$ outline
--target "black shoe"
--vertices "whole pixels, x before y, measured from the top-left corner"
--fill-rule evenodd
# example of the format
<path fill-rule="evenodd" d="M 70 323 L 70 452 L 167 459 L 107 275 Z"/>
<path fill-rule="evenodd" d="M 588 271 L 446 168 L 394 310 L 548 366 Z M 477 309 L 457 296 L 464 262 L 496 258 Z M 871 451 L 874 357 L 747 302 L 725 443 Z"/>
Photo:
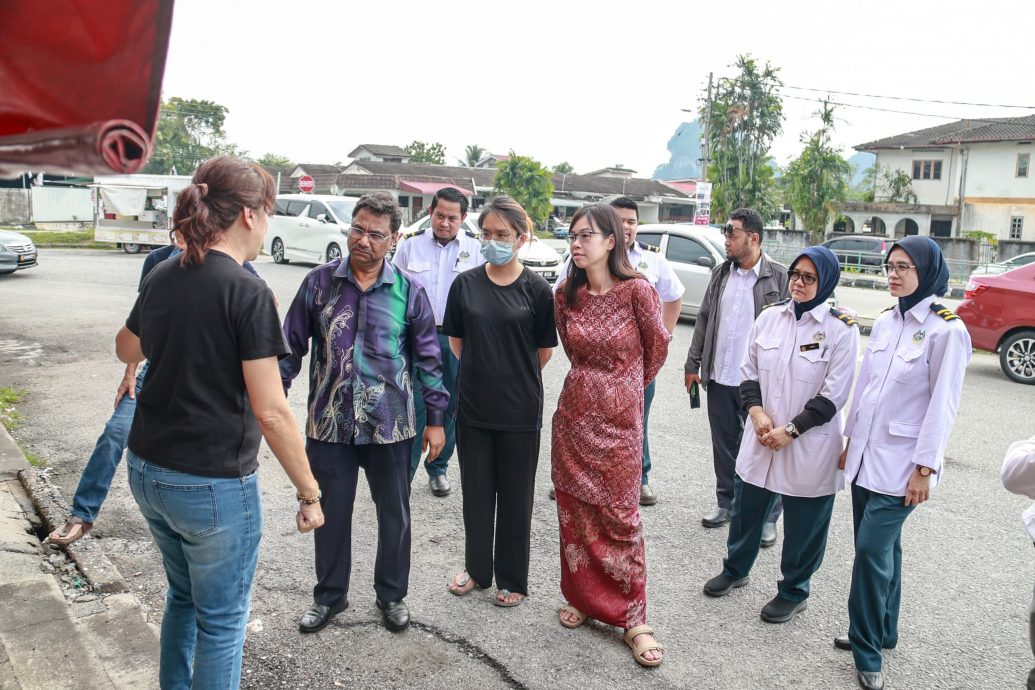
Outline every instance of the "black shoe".
<path fill-rule="evenodd" d="M 410 616 L 408 608 L 402 600 L 394 602 L 384 602 L 377 598 L 376 605 L 381 611 L 384 623 L 387 628 L 392 631 L 400 631 L 406 629 L 410 623 Z"/>
<path fill-rule="evenodd" d="M 728 594 L 732 589 L 742 587 L 748 584 L 750 578 L 747 576 L 738 580 L 734 580 L 723 573 L 709 580 L 704 586 L 703 590 L 705 594 L 714 597 L 722 597 Z"/>
<path fill-rule="evenodd" d="M 437 497 L 444 497 L 449 495 L 451 491 L 450 485 L 445 475 L 434 475 L 429 477 L 429 484 L 432 494 Z"/>
<path fill-rule="evenodd" d="M 869 672 L 857 671 L 857 679 L 860 687 L 866 690 L 883 690 L 884 686 L 884 681 L 882 672 Z"/>
<path fill-rule="evenodd" d="M 760 543 L 760 548 L 769 548 L 776 544 L 777 538 L 776 524 L 767 522 L 763 526 Z"/>
<path fill-rule="evenodd" d="M 702 525 L 707 528 L 717 528 L 729 522 L 730 516 L 730 510 L 725 508 L 718 507 L 711 513 L 703 518 L 702 519 Z"/>
<path fill-rule="evenodd" d="M 851 651 L 852 649 L 851 643 L 848 636 L 840 636 L 834 639 L 834 647 L 843 651 Z M 889 643 L 885 641 L 882 649 L 889 650 L 895 649 L 897 642 L 893 642 Z"/>
<path fill-rule="evenodd" d="M 552 487 L 549 490 L 548 495 L 550 500 L 556 500 L 556 494 L 555 489 L 556 488 Z"/>
<path fill-rule="evenodd" d="M 349 607 L 348 600 L 343 599 L 333 606 L 327 606 L 315 603 L 307 610 L 303 614 L 300 620 L 299 627 L 300 632 L 305 633 L 314 633 L 319 631 L 328 625 L 333 617 Z"/>
<path fill-rule="evenodd" d="M 776 596 L 762 608 L 760 616 L 763 621 L 770 623 L 784 623 L 790 621 L 798 613 L 807 608 L 807 599 L 800 602 L 793 602 Z"/>

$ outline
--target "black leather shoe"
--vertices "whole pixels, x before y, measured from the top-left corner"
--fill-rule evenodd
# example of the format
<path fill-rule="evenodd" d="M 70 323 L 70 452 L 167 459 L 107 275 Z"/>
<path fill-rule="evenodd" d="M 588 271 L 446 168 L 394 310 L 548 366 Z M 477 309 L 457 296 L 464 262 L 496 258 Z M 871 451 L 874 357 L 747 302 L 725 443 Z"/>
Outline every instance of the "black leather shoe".
<path fill-rule="evenodd" d="M 765 605 L 761 611 L 760 616 L 763 621 L 776 624 L 788 622 L 796 615 L 807 608 L 807 601 L 795 602 L 790 601 L 777 596 Z"/>
<path fill-rule="evenodd" d="M 707 528 L 717 528 L 729 522 L 730 516 L 730 510 L 721 507 L 716 509 L 711 513 L 703 518 L 702 519 L 702 525 Z"/>
<path fill-rule="evenodd" d="M 410 616 L 407 605 L 402 600 L 395 602 L 384 602 L 377 598 L 376 605 L 381 611 L 384 623 L 387 628 L 392 631 L 400 631 L 405 629 L 409 626 L 410 620 Z"/>
<path fill-rule="evenodd" d="M 852 649 L 851 643 L 848 636 L 840 636 L 834 639 L 834 647 L 843 651 L 851 651 Z M 888 650 L 895 649 L 897 642 L 888 643 L 886 640 L 882 649 Z"/>
<path fill-rule="evenodd" d="M 429 484 L 432 494 L 437 497 L 444 497 L 449 495 L 451 491 L 450 485 L 445 475 L 435 475 L 429 477 Z"/>
<path fill-rule="evenodd" d="M 556 500 L 556 494 L 555 489 L 556 488 L 552 487 L 549 490 L 548 495 L 550 500 Z"/>
<path fill-rule="evenodd" d="M 857 671 L 857 679 L 860 687 L 866 690 L 883 690 L 884 686 L 884 681 L 882 672 L 869 672 Z"/>
<path fill-rule="evenodd" d="M 723 573 L 709 580 L 704 586 L 703 590 L 705 594 L 714 597 L 722 597 L 728 594 L 732 589 L 742 587 L 748 584 L 749 576 L 738 580 L 734 580 Z"/>
<path fill-rule="evenodd" d="M 299 625 L 300 632 L 305 633 L 314 633 L 319 631 L 328 625 L 333 617 L 349 607 L 348 600 L 343 599 L 333 606 L 327 606 L 315 603 L 307 610 L 302 615 Z"/>
<path fill-rule="evenodd" d="M 776 524 L 767 522 L 763 526 L 760 543 L 760 548 L 769 548 L 776 544 L 777 538 Z"/>

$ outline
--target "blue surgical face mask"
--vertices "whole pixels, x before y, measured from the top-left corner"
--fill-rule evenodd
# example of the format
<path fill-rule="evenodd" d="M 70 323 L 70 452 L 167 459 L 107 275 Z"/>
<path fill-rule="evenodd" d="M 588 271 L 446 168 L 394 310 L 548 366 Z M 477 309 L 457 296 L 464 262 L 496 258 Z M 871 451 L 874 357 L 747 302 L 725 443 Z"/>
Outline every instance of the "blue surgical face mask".
<path fill-rule="evenodd" d="M 514 245 L 509 243 L 499 242 L 495 240 L 482 240 L 480 251 L 486 261 L 495 266 L 501 266 L 506 264 L 511 261 L 514 256 Z"/>

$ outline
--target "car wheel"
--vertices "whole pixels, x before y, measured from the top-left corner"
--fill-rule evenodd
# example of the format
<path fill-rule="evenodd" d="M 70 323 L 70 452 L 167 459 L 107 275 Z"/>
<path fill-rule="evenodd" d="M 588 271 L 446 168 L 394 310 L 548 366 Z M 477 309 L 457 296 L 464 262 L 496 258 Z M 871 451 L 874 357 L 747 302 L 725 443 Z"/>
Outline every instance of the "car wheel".
<path fill-rule="evenodd" d="M 326 254 L 326 258 L 327 262 L 329 262 L 343 258 L 342 257 L 342 253 L 339 245 L 332 243 L 327 247 Z"/>
<path fill-rule="evenodd" d="M 284 245 L 280 238 L 275 238 L 271 245 L 271 252 L 274 262 L 278 264 L 286 264 L 290 262 L 285 258 Z"/>
<path fill-rule="evenodd" d="M 123 243 L 122 247 L 125 253 L 130 254 L 137 254 L 141 252 L 141 245 L 136 243 Z"/>
<path fill-rule="evenodd" d="M 1025 384 L 1035 384 L 1035 331 L 1022 331 L 1013 334 L 1002 342 L 1000 349 L 1000 362 L 1003 372 L 1013 381 Z"/>

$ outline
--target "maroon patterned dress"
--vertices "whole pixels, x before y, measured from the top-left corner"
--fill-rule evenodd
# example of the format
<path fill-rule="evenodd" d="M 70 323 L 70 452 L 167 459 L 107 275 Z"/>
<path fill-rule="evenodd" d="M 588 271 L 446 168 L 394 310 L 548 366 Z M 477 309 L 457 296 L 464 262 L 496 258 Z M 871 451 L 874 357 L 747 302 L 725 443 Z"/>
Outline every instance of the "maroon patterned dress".
<path fill-rule="evenodd" d="M 606 294 L 595 296 L 582 286 L 572 307 L 567 304 L 562 290 L 556 295 L 555 312 L 559 337 L 571 364 L 552 423 L 552 478 L 555 486 L 561 536 L 561 590 L 568 602 L 587 616 L 624 629 L 646 622 L 646 564 L 638 504 L 642 465 L 644 387 L 657 375 L 667 355 L 668 334 L 662 322 L 659 296 L 646 280 L 638 278 L 617 282 Z"/>

